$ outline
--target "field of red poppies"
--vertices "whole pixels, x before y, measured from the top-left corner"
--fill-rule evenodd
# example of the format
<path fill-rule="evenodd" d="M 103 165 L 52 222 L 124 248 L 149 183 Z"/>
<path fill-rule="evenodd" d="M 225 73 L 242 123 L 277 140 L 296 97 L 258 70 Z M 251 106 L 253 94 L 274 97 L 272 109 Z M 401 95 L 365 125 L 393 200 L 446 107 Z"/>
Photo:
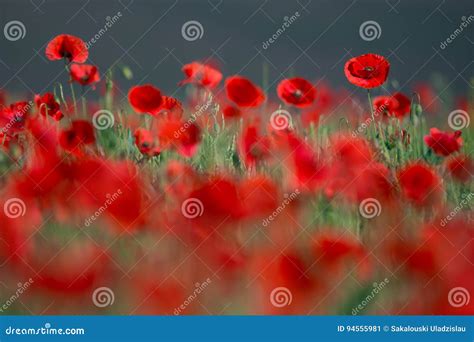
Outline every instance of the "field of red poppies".
<path fill-rule="evenodd" d="M 186 98 L 174 98 L 160 91 L 160 84 L 137 84 L 128 90 L 128 101 L 118 101 L 113 75 L 88 64 L 88 48 L 79 37 L 59 34 L 46 46 L 45 57 L 67 71 L 68 77 L 45 93 L 21 99 L 7 92 L 1 94 L 0 213 L 0 310 L 1 314 L 305 314 L 430 314 L 474 314 L 474 240 L 473 137 L 469 114 L 474 109 L 473 93 L 458 94 L 448 102 L 440 102 L 435 89 L 426 81 L 403 93 L 389 86 L 391 61 L 371 52 L 347 60 L 342 71 L 348 80 L 345 90 L 310 81 L 314 76 L 282 79 L 273 95 L 242 75 L 223 75 L 215 64 L 191 61 L 182 68 Z"/>

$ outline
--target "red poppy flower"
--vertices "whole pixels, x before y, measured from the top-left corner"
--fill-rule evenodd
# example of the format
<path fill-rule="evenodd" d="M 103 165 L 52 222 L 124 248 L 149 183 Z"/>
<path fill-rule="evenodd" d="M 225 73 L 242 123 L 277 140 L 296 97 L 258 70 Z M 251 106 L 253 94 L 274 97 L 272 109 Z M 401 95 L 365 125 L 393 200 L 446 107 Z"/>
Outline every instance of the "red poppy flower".
<path fill-rule="evenodd" d="M 442 156 L 447 156 L 459 150 L 462 145 L 461 131 L 456 131 L 453 133 L 448 133 L 440 131 L 436 128 L 430 128 L 430 135 L 425 136 L 424 139 L 426 145 L 430 147 L 437 155 Z"/>
<path fill-rule="evenodd" d="M 145 155 L 151 157 L 159 155 L 161 151 L 155 142 L 150 131 L 146 130 L 142 128 L 138 128 L 134 133 L 135 143 L 140 152 Z"/>
<path fill-rule="evenodd" d="M 84 86 L 99 82 L 100 80 L 98 69 L 96 66 L 84 64 L 81 65 L 77 64 L 73 64 L 70 68 L 70 74 L 72 79 L 83 86 Z"/>
<path fill-rule="evenodd" d="M 459 155 L 450 158 L 446 161 L 446 165 L 447 169 L 452 177 L 458 181 L 466 183 L 473 179 L 474 175 L 474 161 L 465 155 Z"/>
<path fill-rule="evenodd" d="M 50 41 L 46 48 L 46 55 L 49 60 L 59 60 L 65 58 L 70 62 L 83 63 L 87 60 L 88 56 L 88 51 L 85 43 L 79 38 L 71 35 L 64 34 L 56 36 L 52 41 Z"/>
<path fill-rule="evenodd" d="M 62 131 L 59 136 L 59 142 L 62 147 L 67 151 L 81 153 L 80 149 L 82 146 L 94 143 L 95 141 L 94 131 L 92 126 L 89 122 L 82 120 L 77 120 L 72 122 L 72 127 L 68 129 Z"/>
<path fill-rule="evenodd" d="M 186 79 L 180 82 L 179 85 L 190 83 L 196 84 L 204 87 L 213 88 L 219 84 L 222 79 L 222 73 L 218 70 L 206 65 L 197 62 L 193 62 L 183 66 L 182 70 L 186 76 Z"/>
<path fill-rule="evenodd" d="M 136 113 L 147 113 L 153 115 L 159 113 L 162 102 L 162 96 L 160 90 L 156 88 L 152 85 L 146 84 L 148 85 L 136 86 L 131 88 L 128 94 L 128 99 L 130 104 Z"/>
<path fill-rule="evenodd" d="M 297 107 L 305 107 L 311 105 L 314 101 L 316 97 L 316 89 L 311 83 L 306 80 L 302 78 L 296 77 L 297 78 L 286 79 L 280 82 L 277 88 L 277 93 L 280 99 L 289 105 L 293 105 Z"/>
<path fill-rule="evenodd" d="M 163 149 L 168 148 L 173 148 L 186 157 L 192 157 L 197 151 L 201 137 L 199 127 L 194 123 L 189 121 L 185 122 L 179 119 L 169 118 L 170 119 L 165 119 L 160 122 L 158 128 L 158 137 L 160 145 Z"/>
<path fill-rule="evenodd" d="M 354 58 L 353 58 L 346 62 L 344 71 L 349 82 L 359 87 L 368 89 L 377 87 L 383 84 L 386 80 L 389 72 L 390 66 L 389 62 L 382 56 L 375 54 L 365 54 Z"/>
<path fill-rule="evenodd" d="M 45 93 L 43 96 L 35 95 L 35 103 L 39 110 L 40 114 L 44 116 L 48 115 L 57 121 L 61 120 L 64 116 L 60 109 L 60 104 L 56 100 L 52 93 Z"/>
<path fill-rule="evenodd" d="M 175 98 L 167 96 L 162 96 L 162 102 L 158 112 L 169 113 L 172 115 L 177 118 L 181 118 L 183 113 L 183 110 L 181 102 Z"/>
<path fill-rule="evenodd" d="M 22 130 L 23 130 L 24 124 L 27 117 L 31 108 L 31 103 L 25 101 L 21 101 L 12 104 L 8 107 L 0 108 L 0 133 L 5 134 L 12 136 Z"/>
<path fill-rule="evenodd" d="M 239 150 L 243 160 L 247 166 L 253 166 L 256 162 L 261 161 L 269 157 L 270 153 L 270 139 L 266 136 L 261 136 L 258 131 L 258 128 L 254 125 L 248 125 L 243 131 L 240 143 L 240 147 Z"/>
<path fill-rule="evenodd" d="M 249 79 L 242 77 L 238 76 L 234 76 L 226 79 L 225 86 L 227 95 L 230 100 L 240 107 L 257 107 L 263 103 L 265 99 L 265 96 L 262 90 L 251 82 Z"/>
<path fill-rule="evenodd" d="M 231 105 L 224 106 L 223 113 L 226 118 L 233 118 L 240 117 L 242 113 L 239 108 L 236 107 Z"/>
<path fill-rule="evenodd" d="M 410 112 L 410 107 L 411 103 L 410 99 L 401 93 L 397 93 L 391 96 L 379 96 L 375 98 L 373 102 L 374 110 L 376 116 L 383 114 L 401 119 Z"/>
<path fill-rule="evenodd" d="M 398 180 L 400 184 L 402 192 L 406 198 L 414 203 L 415 205 L 422 206 L 435 204 L 440 198 L 441 192 L 441 178 L 428 166 L 421 163 L 415 163 L 407 166 L 398 173 Z"/>

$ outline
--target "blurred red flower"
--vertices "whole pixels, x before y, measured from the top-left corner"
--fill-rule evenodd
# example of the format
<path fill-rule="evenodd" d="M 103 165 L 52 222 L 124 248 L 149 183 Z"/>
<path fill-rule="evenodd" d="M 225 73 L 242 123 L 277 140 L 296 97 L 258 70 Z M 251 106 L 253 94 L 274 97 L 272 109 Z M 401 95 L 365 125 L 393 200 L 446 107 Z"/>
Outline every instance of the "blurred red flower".
<path fill-rule="evenodd" d="M 130 104 L 135 111 L 135 112 L 143 114 L 145 113 L 155 115 L 159 113 L 162 102 L 162 96 L 160 90 L 149 84 L 139 86 L 135 86 L 131 88 L 128 94 L 128 99 Z"/>
<path fill-rule="evenodd" d="M 35 95 L 35 102 L 38 109 L 41 115 L 46 116 L 48 115 L 57 121 L 61 120 L 64 116 L 60 109 L 60 104 L 56 100 L 52 93 L 45 93 L 43 96 L 39 95 Z"/>
<path fill-rule="evenodd" d="M 461 131 L 456 131 L 453 133 L 449 133 L 443 132 L 436 128 L 430 128 L 430 135 L 425 136 L 424 140 L 427 146 L 431 148 L 437 155 L 442 156 L 447 156 L 453 153 L 458 151 L 462 145 Z"/>
<path fill-rule="evenodd" d="M 383 84 L 386 80 L 389 72 L 390 66 L 389 62 L 382 56 L 375 54 L 365 54 L 354 58 L 353 58 L 346 62 L 344 70 L 346 77 L 350 83 L 363 88 L 369 89 L 377 87 Z"/>
<path fill-rule="evenodd" d="M 78 64 L 73 64 L 70 68 L 70 74 L 72 79 L 83 86 L 90 85 L 99 82 L 100 80 L 98 69 L 96 66 L 85 64 L 82 65 Z"/>
<path fill-rule="evenodd" d="M 180 82 L 179 85 L 190 83 L 196 84 L 204 87 L 213 88 L 219 84 L 222 79 L 222 73 L 216 69 L 212 68 L 213 67 L 197 62 L 193 62 L 183 66 L 182 70 L 186 77 L 186 79 Z"/>
<path fill-rule="evenodd" d="M 83 63 L 87 60 L 88 56 L 88 51 L 85 43 L 79 38 L 71 35 L 65 34 L 56 36 L 53 40 L 52 39 L 49 43 L 46 48 L 46 55 L 49 60 L 59 60 L 64 58 L 71 62 L 79 63 Z"/>
<path fill-rule="evenodd" d="M 280 99 L 289 105 L 293 105 L 297 107 L 305 107 L 311 105 L 315 101 L 316 95 L 316 88 L 309 82 L 303 78 L 297 77 L 281 81 L 277 87 L 277 93 Z"/>
<path fill-rule="evenodd" d="M 141 153 L 146 156 L 151 157 L 159 155 L 161 151 L 159 147 L 156 145 L 155 141 L 152 136 L 151 132 L 143 128 L 139 128 L 134 132 L 135 144 Z"/>
<path fill-rule="evenodd" d="M 249 79 L 243 77 L 237 76 L 233 76 L 226 79 L 225 86 L 227 95 L 230 100 L 240 107 L 257 107 L 263 103 L 265 99 L 265 96 L 262 90 L 251 82 Z"/>
<path fill-rule="evenodd" d="M 454 156 L 446 160 L 446 165 L 447 169 L 452 177 L 458 181 L 468 183 L 474 176 L 474 161 L 466 155 L 457 155 L 459 156 Z"/>
<path fill-rule="evenodd" d="M 416 163 L 410 164 L 400 170 L 397 176 L 403 195 L 414 204 L 418 206 L 435 205 L 441 196 L 442 184 L 440 177 L 428 166 L 422 163 L 418 162 Z"/>
<path fill-rule="evenodd" d="M 374 110 L 378 115 L 383 114 L 401 119 L 410 112 L 411 100 L 402 93 L 396 93 L 391 96 L 379 96 L 375 98 L 373 102 Z"/>
<path fill-rule="evenodd" d="M 72 122 L 71 128 L 62 131 L 59 135 L 59 142 L 61 146 L 67 151 L 75 153 L 81 154 L 81 148 L 85 145 L 91 144 L 95 142 L 95 138 L 94 131 L 92 125 L 88 121 L 80 120 L 76 120 Z"/>

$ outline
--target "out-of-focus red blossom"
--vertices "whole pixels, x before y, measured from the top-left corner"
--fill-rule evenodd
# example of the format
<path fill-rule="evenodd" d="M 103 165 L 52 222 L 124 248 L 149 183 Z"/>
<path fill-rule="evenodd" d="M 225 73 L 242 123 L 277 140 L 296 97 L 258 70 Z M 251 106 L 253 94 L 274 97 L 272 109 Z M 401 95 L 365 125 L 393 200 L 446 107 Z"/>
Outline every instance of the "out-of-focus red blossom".
<path fill-rule="evenodd" d="M 82 148 L 86 145 L 93 144 L 95 140 L 94 130 L 92 126 L 88 121 L 82 120 L 76 120 L 72 122 L 71 127 L 60 132 L 59 137 L 59 142 L 62 148 L 68 151 L 80 156 L 83 152 Z"/>
<path fill-rule="evenodd" d="M 342 135 L 338 135 L 333 138 L 331 142 L 332 149 L 335 157 L 339 160 L 345 165 L 349 167 L 354 167 L 367 164 L 372 161 L 374 157 L 374 153 L 373 149 L 367 140 L 360 138 L 353 138 L 349 136 Z"/>
<path fill-rule="evenodd" d="M 161 152 L 160 148 L 157 145 L 150 131 L 142 128 L 139 128 L 134 131 L 135 144 L 141 153 L 149 157 L 153 157 L 159 155 Z"/>
<path fill-rule="evenodd" d="M 311 105 L 315 101 L 316 95 L 316 89 L 310 82 L 303 78 L 297 77 L 283 80 L 278 84 L 277 89 L 277 93 L 280 99 L 287 104 L 292 105 L 298 107 L 306 107 Z"/>
<path fill-rule="evenodd" d="M 98 69 L 96 66 L 85 64 L 73 64 L 70 68 L 70 73 L 72 80 L 82 85 L 82 86 L 91 85 L 100 81 L 100 78 Z"/>
<path fill-rule="evenodd" d="M 25 101 L 21 101 L 12 104 L 7 107 L 0 108 L 0 132 L 3 135 L 13 136 L 15 134 L 23 130 L 25 122 L 29 115 L 29 113 L 32 107 L 31 103 Z"/>
<path fill-rule="evenodd" d="M 389 72 L 390 66 L 389 62 L 382 56 L 375 54 L 365 54 L 360 56 L 352 58 L 346 62 L 344 70 L 345 75 L 349 82 L 359 87 L 369 89 L 381 86 L 386 80 Z"/>
<path fill-rule="evenodd" d="M 289 170 L 288 175 L 291 188 L 296 188 L 308 191 L 314 191 L 320 188 L 325 180 L 327 175 L 327 167 L 322 159 L 318 157 L 312 147 L 308 145 L 305 141 L 298 137 L 293 132 L 286 132 L 276 139 L 284 144 L 282 146 L 284 151 L 282 158 L 287 164 Z"/>
<path fill-rule="evenodd" d="M 158 127 L 158 137 L 161 149 L 174 148 L 181 154 L 186 157 L 192 157 L 197 152 L 201 138 L 201 129 L 193 122 L 192 122 L 171 118 L 160 120 Z"/>
<path fill-rule="evenodd" d="M 265 95 L 261 89 L 254 84 L 248 79 L 240 76 L 233 76 L 226 79 L 225 84 L 226 93 L 228 98 L 238 106 L 246 108 L 253 107 L 257 107 L 261 105 L 265 100 Z"/>
<path fill-rule="evenodd" d="M 437 315 L 461 315 L 474 313 L 474 303 L 466 300 L 465 305 L 453 306 L 448 299 L 453 296 L 450 292 L 457 287 L 462 287 L 470 293 L 474 292 L 474 286 L 471 278 L 474 271 L 474 267 L 471 261 L 474 257 L 474 234 L 471 224 L 465 219 L 458 217 L 450 221 L 444 226 L 437 222 L 424 227 L 420 236 L 414 239 L 399 239 L 387 250 L 395 267 L 401 268 L 400 277 L 405 276 L 405 281 L 412 283 L 411 298 L 409 298 L 411 305 L 405 306 L 402 312 L 396 311 L 400 314 L 420 314 L 427 312 Z M 430 284 L 431 291 L 426 292 L 426 284 Z M 449 267 L 445 266 L 449 259 Z"/>
<path fill-rule="evenodd" d="M 91 242 L 80 243 L 76 242 L 67 248 L 59 247 L 40 251 L 36 250 L 28 257 L 28 262 L 37 272 L 33 279 L 33 291 L 46 291 L 55 293 L 55 295 L 68 295 L 89 296 L 92 291 L 107 278 L 107 274 L 109 270 L 109 261 L 106 252 L 96 246 Z"/>
<path fill-rule="evenodd" d="M 238 186 L 234 181 L 218 175 L 209 179 L 199 187 L 190 192 L 189 199 L 197 200 L 202 204 L 201 216 L 189 220 L 193 223 L 195 222 L 205 228 L 212 228 L 216 229 L 228 221 L 234 221 L 244 217 L 244 207 L 240 198 Z M 187 211 L 186 206 L 183 201 L 184 210 Z"/>
<path fill-rule="evenodd" d="M 70 62 L 83 63 L 87 60 L 88 56 L 88 50 L 85 43 L 79 38 L 71 35 L 65 34 L 56 36 L 53 40 L 52 39 L 49 43 L 46 48 L 46 57 L 50 60 L 55 60 L 66 59 Z"/>
<path fill-rule="evenodd" d="M 379 96 L 375 98 L 373 102 L 374 108 L 374 112 L 378 115 L 385 114 L 389 116 L 394 117 L 401 119 L 405 117 L 410 111 L 411 100 L 407 97 L 401 93 L 396 93 L 391 96 Z"/>
<path fill-rule="evenodd" d="M 442 156 L 447 156 L 455 152 L 459 151 L 462 145 L 461 131 L 457 131 L 450 133 L 443 132 L 436 128 L 430 128 L 430 135 L 425 136 L 424 140 L 427 146 L 431 148 L 437 155 Z"/>
<path fill-rule="evenodd" d="M 252 124 L 247 126 L 242 130 L 242 135 L 240 139 L 240 145 L 239 150 L 243 160 L 245 164 L 249 167 L 254 166 L 257 162 L 261 162 L 270 156 L 270 148 L 271 142 L 268 136 L 262 136 L 259 132 L 258 126 Z"/>
<path fill-rule="evenodd" d="M 147 218 L 146 203 L 143 192 L 143 186 L 137 174 L 136 166 L 128 162 L 112 162 L 104 160 L 91 158 L 76 161 L 71 167 L 71 177 L 78 190 L 68 197 L 70 202 L 81 205 L 86 214 L 92 215 L 98 208 L 103 207 L 107 203 L 104 216 L 110 220 L 110 225 L 114 230 L 119 232 L 126 231 L 133 231 L 141 227 Z"/>
<path fill-rule="evenodd" d="M 182 70 L 186 77 L 186 79 L 180 82 L 179 85 L 190 83 L 199 85 L 204 87 L 213 88 L 219 84 L 223 77 L 221 72 L 214 68 L 208 65 L 203 64 L 198 62 L 193 62 L 183 66 Z"/>
<path fill-rule="evenodd" d="M 399 171 L 397 177 L 404 197 L 417 206 L 433 206 L 440 203 L 442 193 L 442 181 L 437 173 L 428 166 L 421 162 L 417 162 L 408 165 Z"/>
<path fill-rule="evenodd" d="M 304 110 L 302 114 L 301 115 L 301 120 L 303 124 L 304 127 L 307 128 L 311 126 L 313 124 L 314 126 L 318 126 L 321 117 L 321 113 L 319 109 L 307 109 L 309 110 Z"/>
<path fill-rule="evenodd" d="M 160 90 L 149 84 L 139 86 L 135 86 L 131 88 L 128 94 L 128 99 L 130 104 L 135 112 L 142 114 L 148 114 L 155 115 L 159 113 L 163 101 L 162 96 Z"/>
<path fill-rule="evenodd" d="M 173 97 L 166 96 L 162 96 L 162 100 L 161 105 L 158 111 L 160 113 L 165 114 L 169 114 L 174 117 L 179 118 L 181 118 L 184 111 L 182 105 L 180 101 Z"/>
<path fill-rule="evenodd" d="M 280 198 L 276 184 L 270 179 L 262 175 L 257 175 L 243 180 L 239 187 L 239 196 L 242 200 L 245 214 L 248 218 L 259 217 L 263 215 L 270 215 L 278 206 L 282 202 L 278 200 Z"/>
<path fill-rule="evenodd" d="M 458 155 L 447 159 L 445 163 L 450 175 L 456 180 L 460 182 L 467 183 L 474 178 L 474 162 L 471 158 L 466 155 Z"/>
<path fill-rule="evenodd" d="M 331 230 L 328 230 L 317 233 L 312 239 L 313 243 L 312 250 L 315 260 L 317 260 L 317 266 L 331 272 L 334 277 L 340 274 L 349 266 L 356 267 L 360 279 L 367 279 L 370 274 L 371 266 L 369 256 L 364 247 L 356 238 L 347 234 L 339 234 Z"/>
<path fill-rule="evenodd" d="M 242 113 L 240 109 L 236 107 L 231 105 L 228 105 L 223 108 L 223 113 L 226 119 L 227 118 L 236 118 L 241 116 L 242 114 Z"/>
<path fill-rule="evenodd" d="M 57 121 L 61 120 L 64 116 L 60 108 L 60 104 L 56 100 L 52 93 L 45 93 L 43 96 L 39 95 L 35 95 L 35 102 L 40 114 L 44 116 L 49 116 L 53 118 L 53 119 Z"/>

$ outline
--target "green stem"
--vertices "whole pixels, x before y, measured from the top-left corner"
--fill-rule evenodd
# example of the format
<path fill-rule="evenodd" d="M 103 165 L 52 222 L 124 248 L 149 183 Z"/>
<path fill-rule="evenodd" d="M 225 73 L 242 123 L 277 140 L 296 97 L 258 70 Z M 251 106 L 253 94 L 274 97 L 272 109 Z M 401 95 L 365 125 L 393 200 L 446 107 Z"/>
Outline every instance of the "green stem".
<path fill-rule="evenodd" d="M 372 130 L 372 134 L 373 134 L 372 138 L 375 139 L 376 137 L 376 128 L 375 117 L 374 113 L 372 100 L 371 98 L 370 89 L 367 89 L 367 93 L 368 97 L 369 107 L 371 115 L 373 129 Z"/>

